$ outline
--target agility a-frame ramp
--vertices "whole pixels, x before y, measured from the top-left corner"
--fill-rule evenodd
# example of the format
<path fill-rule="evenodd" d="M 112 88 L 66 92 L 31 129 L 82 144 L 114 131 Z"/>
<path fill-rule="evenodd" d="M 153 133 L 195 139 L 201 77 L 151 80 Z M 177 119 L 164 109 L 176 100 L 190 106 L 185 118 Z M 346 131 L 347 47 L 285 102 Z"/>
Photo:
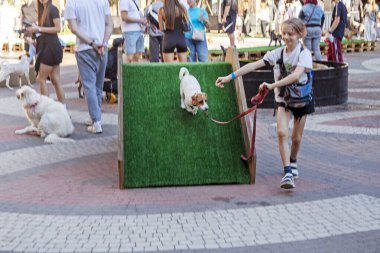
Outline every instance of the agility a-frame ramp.
<path fill-rule="evenodd" d="M 196 116 L 180 108 L 180 81 L 178 75 L 181 67 L 186 67 L 191 74 L 195 76 L 201 85 L 202 91 L 208 94 L 209 115 L 220 120 L 227 120 L 232 118 L 247 109 L 246 99 L 241 78 L 237 78 L 233 85 L 227 84 L 224 89 L 220 89 L 215 86 L 215 80 L 220 76 L 228 75 L 239 66 L 238 57 L 236 49 L 228 48 L 225 62 L 191 63 L 176 63 L 164 64 L 160 63 L 122 64 L 121 55 L 119 51 L 118 122 L 118 132 L 119 136 L 118 155 L 119 187 L 123 188 L 169 186 L 178 186 L 216 184 L 242 184 L 255 183 L 256 163 L 256 155 L 247 162 L 241 160 L 240 155 L 249 153 L 251 143 L 252 123 L 247 116 L 226 125 L 218 125 L 208 119 L 204 113 L 199 110 Z"/>

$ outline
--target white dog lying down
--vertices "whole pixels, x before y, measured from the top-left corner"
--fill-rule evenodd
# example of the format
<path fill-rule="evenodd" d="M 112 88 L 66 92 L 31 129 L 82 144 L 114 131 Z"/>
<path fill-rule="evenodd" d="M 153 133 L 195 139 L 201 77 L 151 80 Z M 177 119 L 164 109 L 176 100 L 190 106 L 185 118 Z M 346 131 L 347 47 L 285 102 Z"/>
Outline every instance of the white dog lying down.
<path fill-rule="evenodd" d="M 19 79 L 19 84 L 20 88 L 22 86 L 22 82 L 21 77 L 25 75 L 28 85 L 32 86 L 29 77 L 29 64 L 28 59 L 26 55 L 23 55 L 20 62 L 13 64 L 7 63 L 9 62 L 2 62 L 0 68 L 0 82 L 6 80 L 6 85 L 9 89 L 13 90 L 13 88 L 9 86 L 10 75 L 13 73 L 18 75 Z"/>
<path fill-rule="evenodd" d="M 21 102 L 27 118 L 31 124 L 23 129 L 17 130 L 14 132 L 17 134 L 23 134 L 31 132 L 36 132 L 41 138 L 45 138 L 45 143 L 61 143 L 74 142 L 74 140 L 66 138 L 63 138 L 73 133 L 74 128 L 69 115 L 65 107 L 62 103 L 54 101 L 54 100 L 46 96 L 38 94 L 35 90 L 27 86 L 24 86 L 16 91 L 16 96 Z"/>
<path fill-rule="evenodd" d="M 195 77 L 189 74 L 189 72 L 186 68 L 182 67 L 179 73 L 179 79 L 181 80 L 180 84 L 181 106 L 182 109 L 186 109 L 187 111 L 192 113 L 195 115 L 197 112 L 198 108 L 204 111 L 208 111 L 207 98 L 207 94 L 201 92 L 201 88 L 199 83 Z"/>

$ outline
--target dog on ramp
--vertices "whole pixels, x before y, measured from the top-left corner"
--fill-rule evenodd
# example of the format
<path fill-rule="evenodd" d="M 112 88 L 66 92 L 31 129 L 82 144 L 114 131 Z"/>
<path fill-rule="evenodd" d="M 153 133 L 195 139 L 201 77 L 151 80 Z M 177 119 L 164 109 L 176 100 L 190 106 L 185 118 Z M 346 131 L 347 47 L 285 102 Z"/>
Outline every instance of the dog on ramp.
<path fill-rule="evenodd" d="M 201 91 L 201 87 L 199 83 L 195 77 L 189 73 L 188 69 L 182 67 L 179 72 L 180 86 L 181 104 L 181 108 L 186 110 L 194 115 L 197 113 L 198 109 L 200 109 L 207 112 L 208 108 L 207 101 L 207 94 Z"/>
<path fill-rule="evenodd" d="M 63 138 L 73 133 L 74 127 L 66 108 L 62 103 L 55 101 L 47 96 L 41 95 L 28 86 L 22 86 L 22 88 L 18 89 L 15 96 L 20 100 L 30 125 L 22 129 L 15 131 L 16 134 L 37 133 L 41 138 L 44 138 L 44 143 L 63 143 L 74 142 L 74 140 L 67 138 Z"/>
<path fill-rule="evenodd" d="M 22 85 L 22 79 L 21 81 L 22 76 L 26 76 L 25 77 L 29 86 L 32 86 L 29 77 L 29 66 L 28 57 L 25 55 L 23 55 L 20 62 L 13 64 L 11 64 L 7 62 L 6 61 L 1 63 L 0 68 L 0 82 L 4 81 L 5 79 L 6 83 L 6 87 L 12 90 L 14 89 L 9 85 L 9 83 L 11 74 L 16 74 L 19 78 L 19 87 L 23 86 Z"/>

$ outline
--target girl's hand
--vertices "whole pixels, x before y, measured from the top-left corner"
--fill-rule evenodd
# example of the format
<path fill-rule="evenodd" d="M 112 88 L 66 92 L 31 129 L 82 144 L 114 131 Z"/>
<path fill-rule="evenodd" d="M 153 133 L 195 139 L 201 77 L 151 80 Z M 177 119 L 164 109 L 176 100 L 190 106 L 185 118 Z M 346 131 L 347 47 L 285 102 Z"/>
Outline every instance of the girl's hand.
<path fill-rule="evenodd" d="M 33 25 L 31 26 L 26 28 L 26 32 L 27 31 L 30 33 L 35 33 L 39 32 L 40 27 L 36 26 L 37 25 Z"/>
<path fill-rule="evenodd" d="M 259 86 L 259 90 L 265 89 L 264 88 L 265 85 L 268 89 L 268 90 L 272 90 L 273 88 L 271 84 L 264 82 Z"/>
<path fill-rule="evenodd" d="M 230 76 L 226 76 L 224 77 L 218 77 L 218 78 L 215 83 L 216 86 L 220 88 L 224 88 L 224 84 L 230 82 L 231 80 L 232 79 L 228 77 Z"/>

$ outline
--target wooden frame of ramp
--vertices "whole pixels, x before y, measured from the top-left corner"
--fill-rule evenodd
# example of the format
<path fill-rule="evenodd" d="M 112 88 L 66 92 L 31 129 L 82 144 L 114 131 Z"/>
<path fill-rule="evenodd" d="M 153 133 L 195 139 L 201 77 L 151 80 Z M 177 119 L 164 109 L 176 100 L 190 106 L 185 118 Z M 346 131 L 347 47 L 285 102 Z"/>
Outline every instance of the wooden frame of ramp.
<path fill-rule="evenodd" d="M 241 118 L 241 123 L 246 153 L 248 157 L 250 151 L 253 125 L 253 121 L 252 123 L 247 116 Z M 242 77 L 239 77 L 234 80 L 238 105 L 239 113 L 245 112 L 248 108 L 246 101 L 246 98 L 243 83 Z M 225 61 L 231 64 L 234 72 L 240 67 L 238 53 L 236 47 L 230 47 L 227 49 Z M 248 161 L 248 165 L 250 176 L 250 183 L 255 185 L 256 173 L 256 150 L 253 155 L 253 158 Z"/>
<path fill-rule="evenodd" d="M 118 162 L 119 184 L 119 189 L 124 189 L 125 182 L 124 163 L 124 129 L 122 121 L 124 123 L 123 114 L 123 91 L 123 80 L 122 65 L 123 67 L 122 53 L 121 49 L 118 49 L 118 102 L 118 148 Z M 243 85 L 243 81 L 241 77 L 240 77 L 236 79 L 235 78 L 234 83 L 236 92 L 239 114 L 248 109 L 246 98 Z M 240 119 L 241 121 L 242 130 L 246 154 L 250 154 L 249 153 L 251 147 L 252 127 L 253 127 L 252 122 L 249 117 L 244 117 Z M 226 56 L 226 62 L 230 63 L 234 71 L 240 67 L 238 56 L 236 48 L 228 48 Z M 255 152 L 252 159 L 248 161 L 248 165 L 250 177 L 250 183 L 253 184 L 255 183 L 256 173 L 256 152 Z"/>

